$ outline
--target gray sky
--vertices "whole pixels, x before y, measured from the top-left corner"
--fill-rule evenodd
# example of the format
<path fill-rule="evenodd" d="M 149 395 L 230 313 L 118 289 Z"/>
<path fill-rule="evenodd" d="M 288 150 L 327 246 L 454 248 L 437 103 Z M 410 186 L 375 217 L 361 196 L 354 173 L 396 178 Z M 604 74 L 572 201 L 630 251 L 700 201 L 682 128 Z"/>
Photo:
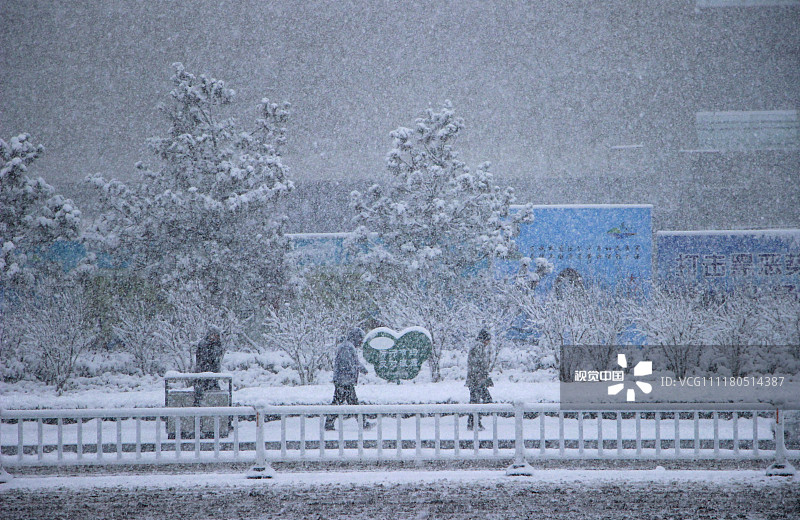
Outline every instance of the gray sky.
<path fill-rule="evenodd" d="M 193 73 L 206 73 L 227 81 L 238 93 L 234 113 L 246 124 L 261 97 L 294 104 L 286 161 L 296 179 L 335 179 L 345 183 L 384 176 L 384 157 L 390 146 L 389 131 L 400 125 L 410 125 L 424 109 L 450 99 L 468 126 L 460 147 L 468 164 L 490 159 L 499 182 L 528 187 L 526 197 L 533 202 L 647 202 L 678 207 L 681 186 L 662 183 L 663 171 L 674 170 L 678 149 L 694 147 L 694 113 L 703 110 L 787 110 L 800 105 L 800 35 L 796 8 L 696 10 L 694 1 L 532 2 L 486 2 L 475 0 L 418 4 L 407 2 L 113 2 L 36 2 L 11 0 L 0 11 L 0 134 L 4 139 L 26 130 L 48 149 L 34 171 L 75 197 L 75 183 L 92 172 L 126 178 L 137 160 L 150 161 L 144 139 L 166 132 L 166 124 L 154 107 L 170 90 L 171 62 L 180 61 Z M 617 152 L 613 146 L 643 144 L 642 152 Z M 548 192 L 538 197 L 533 185 L 548 178 Z M 583 185 L 555 181 L 578 177 Z"/>

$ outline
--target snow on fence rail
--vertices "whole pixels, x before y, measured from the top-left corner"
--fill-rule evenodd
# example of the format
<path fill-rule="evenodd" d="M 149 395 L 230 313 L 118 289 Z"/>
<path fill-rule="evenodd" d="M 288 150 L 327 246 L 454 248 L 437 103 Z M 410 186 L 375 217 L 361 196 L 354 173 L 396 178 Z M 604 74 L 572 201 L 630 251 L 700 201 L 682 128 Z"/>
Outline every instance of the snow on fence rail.
<path fill-rule="evenodd" d="M 581 458 L 682 459 L 772 459 L 777 453 L 773 427 L 777 412 L 767 405 L 713 405 L 645 411 L 594 410 L 564 411 L 556 404 L 455 404 L 334 406 L 330 405 L 202 408 L 156 408 L 45 410 L 0 410 L 0 467 L 106 464 L 159 464 L 257 461 L 257 440 L 263 440 L 265 462 L 332 460 L 419 460 Z M 483 429 L 466 430 L 469 415 L 483 422 Z M 334 415 L 336 430 L 325 430 L 325 417 Z M 790 445 L 789 458 L 800 458 L 798 447 Z"/>

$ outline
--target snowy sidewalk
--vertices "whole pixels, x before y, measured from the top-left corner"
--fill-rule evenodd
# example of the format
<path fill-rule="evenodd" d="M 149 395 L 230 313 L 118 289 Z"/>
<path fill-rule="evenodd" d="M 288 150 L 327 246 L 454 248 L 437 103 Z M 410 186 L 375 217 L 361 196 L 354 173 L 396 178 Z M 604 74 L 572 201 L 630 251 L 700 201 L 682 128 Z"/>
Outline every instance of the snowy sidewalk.
<path fill-rule="evenodd" d="M 297 472 L 278 473 L 272 480 L 247 480 L 243 473 L 164 474 L 142 475 L 48 476 L 19 477 L 6 484 L 0 484 L 0 494 L 11 490 L 30 491 L 65 489 L 122 488 L 213 488 L 280 487 L 355 486 L 364 487 L 403 484 L 455 484 L 493 486 L 500 484 L 524 486 L 546 484 L 561 484 L 569 486 L 590 487 L 612 484 L 658 484 L 667 485 L 691 483 L 725 486 L 736 485 L 761 486 L 784 485 L 788 483 L 796 489 L 800 489 L 800 479 L 772 478 L 766 477 L 763 470 L 596 470 L 543 469 L 534 471 L 533 477 L 508 477 L 503 470 L 460 470 L 418 471 L 414 470 Z"/>
<path fill-rule="evenodd" d="M 22 518 L 56 520 L 73 520 L 77 518 L 102 518 L 106 520 L 157 519 L 205 520 L 235 518 L 258 520 L 288 520 L 316 518 L 358 520 L 438 519 L 507 519 L 529 518 L 555 520 L 594 518 L 625 520 L 660 520 L 674 518 L 717 520 L 725 518 L 800 519 L 800 481 L 766 477 L 762 470 L 582 470 L 536 469 L 532 477 L 506 477 L 503 470 L 426 471 L 422 470 L 382 471 L 279 472 L 273 480 L 247 480 L 242 473 L 228 473 L 45 477 L 24 477 L 0 486 L 0 518 Z"/>

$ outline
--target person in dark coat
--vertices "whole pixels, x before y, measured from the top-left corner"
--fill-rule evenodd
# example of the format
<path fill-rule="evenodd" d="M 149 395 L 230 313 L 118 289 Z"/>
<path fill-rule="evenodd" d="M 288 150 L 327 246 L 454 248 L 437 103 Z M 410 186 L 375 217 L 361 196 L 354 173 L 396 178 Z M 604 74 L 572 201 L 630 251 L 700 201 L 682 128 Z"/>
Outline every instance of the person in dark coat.
<path fill-rule="evenodd" d="M 489 333 L 486 329 L 482 329 L 470 349 L 468 356 L 468 365 L 466 385 L 469 389 L 470 395 L 470 403 L 492 403 L 493 401 L 488 389 L 489 386 L 493 386 L 493 382 L 489 376 L 489 366 L 490 362 L 489 345 L 491 338 Z M 470 414 L 468 418 L 468 423 L 467 428 L 471 431 L 474 427 L 474 415 Z M 483 428 L 478 415 L 478 427 L 481 431 Z"/>
<path fill-rule="evenodd" d="M 197 345 L 195 353 L 195 372 L 212 372 L 217 373 L 221 372 L 221 363 L 225 352 L 221 340 L 221 332 L 219 328 L 215 326 L 210 326 L 203 340 Z M 195 390 L 195 399 L 198 403 L 202 397 L 202 393 L 207 390 L 215 390 L 219 389 L 219 384 L 216 380 L 197 379 L 194 384 Z"/>
<path fill-rule="evenodd" d="M 359 360 L 356 348 L 364 341 L 364 331 L 359 328 L 353 328 L 348 333 L 346 337 L 338 343 L 334 365 L 334 372 L 333 376 L 334 392 L 332 404 L 337 405 L 343 404 L 358 405 L 358 400 L 355 389 L 359 373 L 367 373 L 367 370 Z M 333 430 L 336 416 L 330 414 L 326 419 L 325 430 Z"/>

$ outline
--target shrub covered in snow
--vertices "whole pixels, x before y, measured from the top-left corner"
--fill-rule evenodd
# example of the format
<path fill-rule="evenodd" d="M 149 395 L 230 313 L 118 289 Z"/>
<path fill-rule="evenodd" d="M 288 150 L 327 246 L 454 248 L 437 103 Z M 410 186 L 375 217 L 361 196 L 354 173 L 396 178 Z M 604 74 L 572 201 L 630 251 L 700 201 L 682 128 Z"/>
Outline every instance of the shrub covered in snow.
<path fill-rule="evenodd" d="M 25 301 L 19 311 L 21 315 L 18 324 L 21 328 L 21 346 L 24 352 L 23 359 L 37 378 L 56 387 L 57 391 L 63 390 L 74 374 L 80 359 L 94 342 L 98 331 L 97 324 L 91 318 L 89 303 L 84 290 L 80 284 L 70 284 L 54 285 L 38 285 L 35 296 Z"/>
<path fill-rule="evenodd" d="M 316 383 L 318 373 L 323 369 L 330 368 L 335 347 L 339 339 L 351 327 L 359 325 L 361 319 L 357 310 L 336 300 L 322 301 L 317 293 L 310 292 L 306 296 L 287 303 L 276 310 L 269 309 L 260 324 L 260 351 L 264 353 L 270 351 L 279 351 L 291 360 L 291 367 L 296 373 L 301 385 Z"/>
<path fill-rule="evenodd" d="M 630 298 L 611 294 L 592 287 L 566 286 L 544 298 L 538 298 L 530 291 L 514 291 L 511 295 L 518 311 L 524 315 L 537 343 L 536 351 L 540 359 L 540 366 L 557 366 L 562 381 L 569 381 L 577 365 L 587 356 L 593 357 L 592 362 L 605 366 L 616 353 L 614 346 L 627 342 L 626 333 L 633 326 L 631 311 L 636 302 Z M 604 346 L 588 350 L 561 348 L 568 345 L 575 346 L 589 345 Z"/>
<path fill-rule="evenodd" d="M 638 305 L 632 306 L 634 321 L 649 345 L 656 345 L 664 366 L 680 378 L 694 371 L 712 371 L 723 375 L 738 376 L 775 373 L 796 373 L 800 367 L 800 353 L 797 330 L 800 313 L 800 301 L 791 295 L 784 295 L 761 291 L 743 291 L 711 297 L 700 292 L 656 290 L 647 300 Z"/>
<path fill-rule="evenodd" d="M 299 373 L 292 367 L 293 362 L 285 352 L 278 351 L 250 352 L 235 351 L 226 353 L 222 366 L 223 371 L 233 374 L 233 382 L 234 388 L 240 388 L 264 386 L 291 386 L 300 384 Z"/>

